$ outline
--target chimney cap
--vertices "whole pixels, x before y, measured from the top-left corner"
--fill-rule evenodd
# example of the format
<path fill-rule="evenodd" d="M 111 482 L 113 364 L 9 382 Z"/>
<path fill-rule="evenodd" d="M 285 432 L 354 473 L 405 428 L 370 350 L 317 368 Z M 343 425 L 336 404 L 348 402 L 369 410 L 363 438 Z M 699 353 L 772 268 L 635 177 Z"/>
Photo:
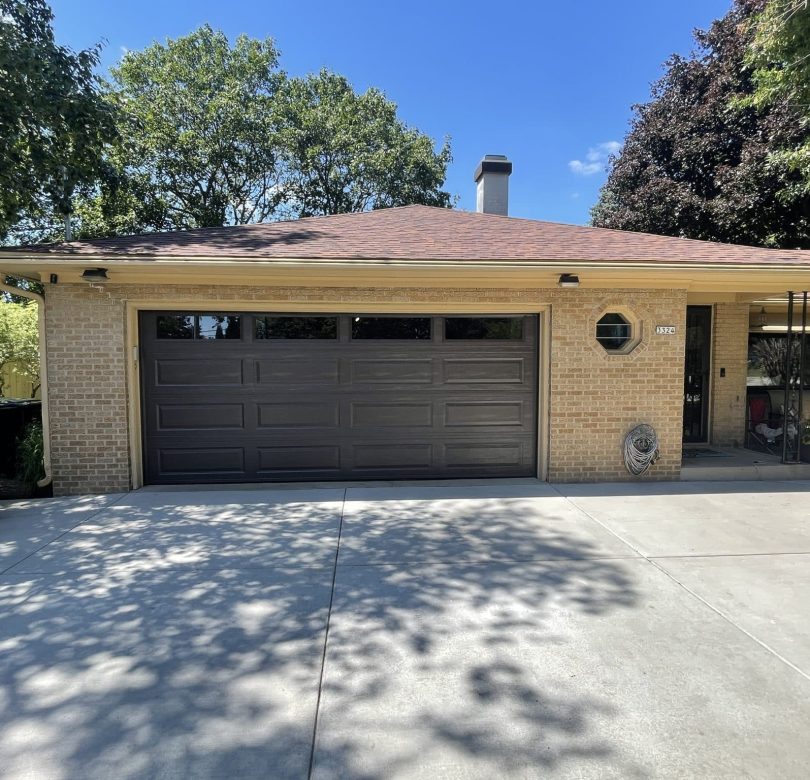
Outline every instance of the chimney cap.
<path fill-rule="evenodd" d="M 477 183 L 484 173 L 492 173 L 510 175 L 513 167 L 512 162 L 504 155 L 486 154 L 477 167 L 474 176 L 474 181 Z"/>

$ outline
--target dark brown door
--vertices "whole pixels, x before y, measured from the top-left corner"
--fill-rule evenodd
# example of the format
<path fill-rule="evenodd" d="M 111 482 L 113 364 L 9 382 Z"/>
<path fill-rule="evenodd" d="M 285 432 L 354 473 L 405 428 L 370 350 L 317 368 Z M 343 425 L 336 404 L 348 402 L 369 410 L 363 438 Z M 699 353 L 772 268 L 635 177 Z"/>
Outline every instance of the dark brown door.
<path fill-rule="evenodd" d="M 537 316 L 454 316 L 314 315 L 213 312 L 143 312 L 140 317 L 145 478 L 147 483 L 231 482 L 289 480 L 501 476 L 534 476 L 536 472 L 537 428 Z"/>
<path fill-rule="evenodd" d="M 712 312 L 711 306 L 687 306 L 686 326 L 684 407 L 683 422 L 684 430 L 683 441 L 688 443 L 703 442 L 707 441 L 708 408 L 709 398 L 711 328 Z"/>

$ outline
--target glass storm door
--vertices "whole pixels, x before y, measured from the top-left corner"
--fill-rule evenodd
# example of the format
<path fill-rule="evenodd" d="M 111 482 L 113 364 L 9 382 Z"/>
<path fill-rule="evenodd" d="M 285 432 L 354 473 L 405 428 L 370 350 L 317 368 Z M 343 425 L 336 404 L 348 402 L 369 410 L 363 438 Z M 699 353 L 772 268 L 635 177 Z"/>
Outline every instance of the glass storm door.
<path fill-rule="evenodd" d="M 687 443 L 706 442 L 708 438 L 708 415 L 710 368 L 710 351 L 712 310 L 711 306 L 688 306 L 686 319 L 685 370 L 683 429 L 683 441 Z"/>

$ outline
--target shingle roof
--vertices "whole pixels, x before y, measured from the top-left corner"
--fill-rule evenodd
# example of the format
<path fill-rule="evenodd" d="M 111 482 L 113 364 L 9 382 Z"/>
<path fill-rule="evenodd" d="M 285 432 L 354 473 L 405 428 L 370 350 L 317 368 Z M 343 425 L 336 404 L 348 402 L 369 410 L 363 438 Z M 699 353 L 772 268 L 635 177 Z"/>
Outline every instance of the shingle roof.
<path fill-rule="evenodd" d="M 422 206 L 408 206 L 361 213 L 307 218 L 294 221 L 138 235 L 98 240 L 1 249 L 0 255 L 73 255 L 83 258 L 96 256 L 140 259 L 159 258 L 179 260 L 203 257 L 244 261 L 274 259 L 330 259 L 339 260 L 376 259 L 380 260 L 535 261 L 752 264 L 810 265 L 810 251 L 768 249 L 547 222 Z"/>

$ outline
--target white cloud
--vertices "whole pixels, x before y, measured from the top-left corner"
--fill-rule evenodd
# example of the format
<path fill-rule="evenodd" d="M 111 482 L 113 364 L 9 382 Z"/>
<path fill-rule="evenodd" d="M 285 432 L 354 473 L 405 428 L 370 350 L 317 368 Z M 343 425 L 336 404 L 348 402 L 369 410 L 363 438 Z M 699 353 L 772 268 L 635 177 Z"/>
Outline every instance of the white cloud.
<path fill-rule="evenodd" d="M 589 148 L 583 161 L 578 159 L 569 161 L 568 165 L 570 170 L 577 175 L 588 176 L 601 172 L 605 169 L 609 156 L 618 153 L 621 148 L 621 144 L 616 141 L 608 141 Z"/>
<path fill-rule="evenodd" d="M 127 47 L 122 45 L 121 47 L 120 45 L 120 51 L 122 56 L 126 56 L 130 51 L 131 50 Z"/>

